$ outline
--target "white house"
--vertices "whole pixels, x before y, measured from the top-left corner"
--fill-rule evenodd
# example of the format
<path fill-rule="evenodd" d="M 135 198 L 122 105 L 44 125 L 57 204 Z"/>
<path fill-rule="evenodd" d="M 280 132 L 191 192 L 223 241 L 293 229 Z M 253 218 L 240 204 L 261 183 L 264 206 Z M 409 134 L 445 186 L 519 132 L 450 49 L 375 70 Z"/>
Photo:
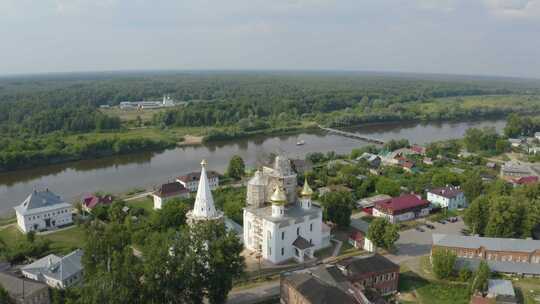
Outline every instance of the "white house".
<path fill-rule="evenodd" d="M 296 181 L 296 175 L 291 171 L 288 159 L 278 155 L 273 168 L 265 168 L 256 172 L 254 177 L 248 182 L 247 191 L 247 206 L 244 210 L 244 244 L 247 249 L 260 254 L 262 258 L 273 263 L 279 263 L 292 259 L 302 263 L 305 259 L 313 258 L 315 251 L 330 245 L 330 229 L 322 222 L 322 209 L 310 200 L 313 192 L 306 181 L 298 199 L 296 193 L 296 182 L 291 184 L 290 181 Z M 275 187 L 270 196 L 267 193 L 270 186 Z"/>
<path fill-rule="evenodd" d="M 466 207 L 467 203 L 464 193 L 459 187 L 449 186 L 445 187 L 432 189 L 427 192 L 427 200 L 432 204 L 437 206 L 441 208 L 447 208 L 448 210 L 452 210 Z"/>
<path fill-rule="evenodd" d="M 198 188 L 201 175 L 201 172 L 191 172 L 191 173 L 178 177 L 177 176 L 177 181 L 181 184 L 191 192 L 196 192 Z M 210 190 L 215 190 L 219 185 L 219 174 L 214 171 L 207 171 L 208 185 L 210 188 Z"/>
<path fill-rule="evenodd" d="M 153 193 L 154 209 L 162 209 L 163 205 L 168 201 L 174 198 L 185 198 L 189 197 L 189 190 L 187 189 L 181 184 L 176 182 L 169 183 L 163 184 L 154 191 Z"/>
<path fill-rule="evenodd" d="M 81 281 L 83 277 L 83 267 L 81 263 L 81 259 L 83 254 L 82 250 L 78 249 L 63 257 L 61 257 L 51 254 L 21 268 L 21 271 L 24 277 L 34 280 L 43 282 L 53 288 L 63 289 L 74 285 Z"/>
<path fill-rule="evenodd" d="M 376 248 L 372 241 L 367 237 L 369 229 L 369 224 L 363 220 L 358 218 L 351 218 L 350 226 L 353 230 L 349 236 L 349 243 L 356 248 L 365 250 L 369 252 L 374 252 Z"/>
<path fill-rule="evenodd" d="M 16 214 L 18 228 L 24 233 L 32 231 L 37 231 L 50 230 L 69 225 L 73 223 L 72 216 L 72 206 L 69 204 L 64 202 L 62 198 L 47 189 L 44 191 L 39 191 L 35 190 L 18 206 L 14 207 Z"/>

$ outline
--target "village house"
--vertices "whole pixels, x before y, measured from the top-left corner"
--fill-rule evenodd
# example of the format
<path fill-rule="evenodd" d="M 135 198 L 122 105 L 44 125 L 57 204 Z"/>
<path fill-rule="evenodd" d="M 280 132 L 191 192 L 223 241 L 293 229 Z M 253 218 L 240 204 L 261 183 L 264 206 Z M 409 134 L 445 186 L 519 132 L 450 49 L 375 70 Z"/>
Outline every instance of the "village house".
<path fill-rule="evenodd" d="M 81 203 L 82 210 L 88 213 L 91 213 L 93 209 L 100 205 L 108 206 L 112 204 L 113 200 L 114 199 L 112 195 L 98 196 L 100 195 L 90 194 L 86 194 L 82 196 Z"/>
<path fill-rule="evenodd" d="M 510 161 L 505 163 L 501 166 L 501 168 L 500 173 L 502 178 L 507 178 L 505 179 L 512 178 L 519 178 L 529 176 L 533 176 L 538 175 L 532 170 L 531 166 L 527 165 L 527 164 L 515 161 Z"/>
<path fill-rule="evenodd" d="M 539 179 L 539 177 L 537 176 L 527 176 L 518 178 L 512 179 L 510 179 L 510 183 L 512 183 L 514 187 L 516 187 L 526 185 L 530 185 L 538 183 Z"/>
<path fill-rule="evenodd" d="M 191 192 L 197 192 L 201 173 L 200 171 L 198 172 L 192 172 L 188 174 L 181 176 L 177 178 L 177 182 L 181 184 Z M 214 171 L 207 171 L 207 175 L 209 186 L 211 190 L 215 190 L 219 185 L 219 174 Z"/>
<path fill-rule="evenodd" d="M 376 202 L 373 211 L 373 216 L 378 217 L 385 217 L 392 223 L 396 223 L 409 220 L 429 215 L 430 209 L 430 204 L 427 200 L 423 200 L 419 195 L 413 194 L 403 194 L 401 196 L 381 201 Z"/>
<path fill-rule="evenodd" d="M 476 268 L 482 260 L 486 261 L 492 271 L 503 273 L 527 275 L 540 275 L 540 241 L 536 240 L 526 239 L 496 238 L 473 236 L 450 235 L 434 233 L 432 236 L 432 251 L 438 249 L 443 249 L 450 250 L 458 256 L 457 268 L 463 267 Z"/>
<path fill-rule="evenodd" d="M 184 187 L 184 185 L 178 182 L 173 182 L 169 183 L 163 184 L 155 189 L 153 193 L 154 208 L 155 210 L 162 209 L 164 204 L 168 201 L 174 198 L 188 198 L 190 194 L 190 191 Z"/>
<path fill-rule="evenodd" d="M 282 274 L 280 287 L 281 291 L 281 304 L 323 304 L 327 303 L 354 304 L 370 304 L 375 303 L 380 304 L 387 303 L 383 297 L 396 293 L 398 290 L 399 266 L 382 256 L 376 254 L 368 256 L 349 258 L 341 261 L 334 265 L 323 265 Z"/>
<path fill-rule="evenodd" d="M 360 161 L 363 160 L 367 162 L 369 167 L 372 168 L 379 168 L 379 167 L 381 164 L 381 159 L 378 155 L 366 152 L 357 158 L 356 157 L 356 161 Z"/>
<path fill-rule="evenodd" d="M 427 200 L 432 204 L 440 208 L 445 208 L 449 210 L 452 210 L 466 207 L 467 203 L 464 193 L 459 186 L 448 186 L 444 187 L 432 189 L 427 192 Z"/>
<path fill-rule="evenodd" d="M 422 146 L 415 144 L 410 147 L 410 150 L 416 154 L 421 155 L 425 155 L 426 153 L 426 148 Z"/>
<path fill-rule="evenodd" d="M 24 233 L 35 231 L 53 230 L 73 223 L 72 214 L 72 205 L 65 203 L 61 197 L 60 197 L 47 189 L 43 191 L 34 190 L 19 206 L 14 207 L 16 214 L 18 228 Z"/>
<path fill-rule="evenodd" d="M 0 285 L 8 294 L 9 298 L 17 304 L 51 304 L 50 295 L 48 286 L 44 283 L 19 277 L 9 273 L 0 272 Z"/>
<path fill-rule="evenodd" d="M 350 225 L 352 231 L 349 236 L 348 242 L 354 247 L 358 249 L 362 249 L 370 252 L 374 252 L 376 248 L 371 240 L 367 237 L 369 229 L 369 223 L 365 222 L 364 220 L 360 219 L 352 218 Z"/>
<path fill-rule="evenodd" d="M 81 260 L 84 251 L 78 249 L 63 257 L 61 257 L 51 254 L 21 268 L 22 275 L 29 279 L 42 282 L 53 288 L 63 289 L 74 285 L 80 282 L 83 276 L 83 268 Z"/>
<path fill-rule="evenodd" d="M 521 145 L 525 143 L 524 139 L 520 138 L 509 138 L 508 140 L 512 147 L 517 148 L 521 146 Z"/>

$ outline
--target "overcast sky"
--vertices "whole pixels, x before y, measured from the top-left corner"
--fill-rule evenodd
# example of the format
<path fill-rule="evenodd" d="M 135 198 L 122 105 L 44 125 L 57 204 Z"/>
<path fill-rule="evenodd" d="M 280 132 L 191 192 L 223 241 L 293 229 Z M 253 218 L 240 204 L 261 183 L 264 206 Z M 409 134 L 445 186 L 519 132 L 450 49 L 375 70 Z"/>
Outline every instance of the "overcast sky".
<path fill-rule="evenodd" d="M 536 77 L 540 79 L 540 0 L 0 0 L 0 74 L 83 71 L 159 69 L 266 69 L 394 71 Z"/>

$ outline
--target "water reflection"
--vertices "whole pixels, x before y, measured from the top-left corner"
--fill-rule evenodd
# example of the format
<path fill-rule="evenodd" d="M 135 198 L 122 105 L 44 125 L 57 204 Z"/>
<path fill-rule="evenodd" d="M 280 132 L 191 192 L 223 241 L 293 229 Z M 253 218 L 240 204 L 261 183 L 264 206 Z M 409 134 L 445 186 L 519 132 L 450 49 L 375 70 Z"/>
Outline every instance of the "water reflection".
<path fill-rule="evenodd" d="M 174 178 L 179 175 L 199 168 L 200 159 L 207 158 L 211 169 L 224 172 L 231 156 L 237 154 L 244 158 L 248 166 L 255 166 L 266 161 L 271 153 L 284 152 L 290 157 L 304 157 L 306 153 L 334 151 L 339 154 L 349 153 L 353 149 L 367 144 L 354 139 L 318 132 L 306 133 L 275 136 L 263 136 L 226 142 L 220 142 L 194 147 L 183 147 L 155 153 L 149 152 L 55 165 L 0 174 L 0 214 L 10 212 L 14 206 L 20 203 L 35 186 L 48 187 L 68 199 L 72 199 L 85 192 L 100 191 L 121 192 L 137 187 L 148 187 Z M 420 124 L 411 122 L 375 124 L 352 128 L 354 132 L 385 140 L 406 138 L 413 142 L 421 144 L 433 141 L 461 137 L 468 127 L 494 126 L 500 131 L 504 126 L 504 120 L 492 121 Z M 307 142 L 302 147 L 295 144 L 300 140 Z"/>

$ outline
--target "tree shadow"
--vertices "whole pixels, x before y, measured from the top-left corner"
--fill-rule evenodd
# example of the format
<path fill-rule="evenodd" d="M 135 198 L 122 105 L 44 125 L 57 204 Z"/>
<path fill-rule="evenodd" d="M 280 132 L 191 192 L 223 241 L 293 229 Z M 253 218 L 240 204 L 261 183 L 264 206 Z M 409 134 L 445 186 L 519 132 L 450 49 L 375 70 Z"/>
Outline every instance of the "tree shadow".
<path fill-rule="evenodd" d="M 399 291 L 403 293 L 413 292 L 413 291 L 422 287 L 430 283 L 429 282 L 429 281 L 415 273 L 411 271 L 407 271 L 407 272 L 400 273 L 399 282 Z"/>

